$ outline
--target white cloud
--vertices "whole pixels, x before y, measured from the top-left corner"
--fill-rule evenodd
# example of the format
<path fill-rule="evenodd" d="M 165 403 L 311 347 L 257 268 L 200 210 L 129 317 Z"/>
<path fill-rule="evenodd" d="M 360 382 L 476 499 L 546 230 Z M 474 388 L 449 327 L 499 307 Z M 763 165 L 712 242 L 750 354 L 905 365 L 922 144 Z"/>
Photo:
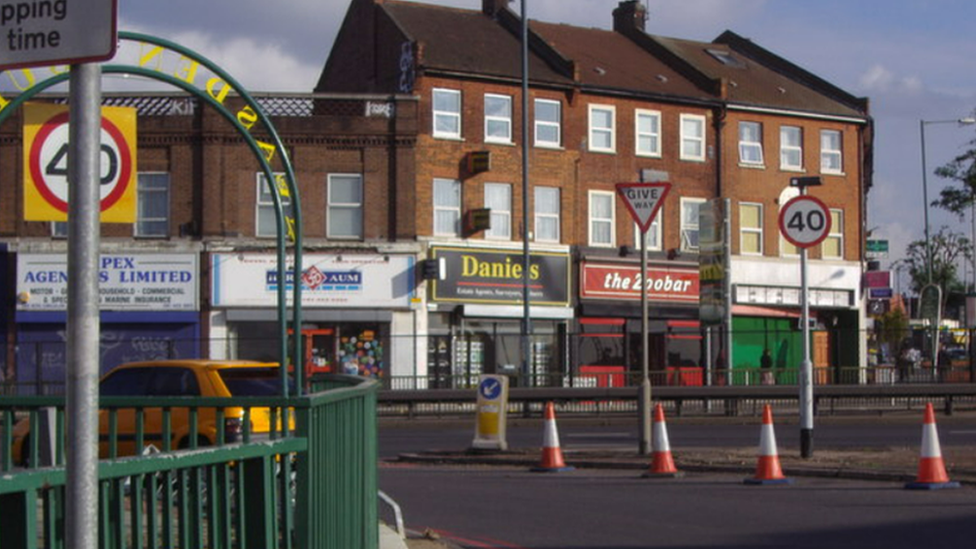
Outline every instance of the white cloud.
<path fill-rule="evenodd" d="M 922 81 L 917 76 L 899 76 L 887 68 L 879 64 L 874 64 L 858 79 L 857 89 L 863 93 L 873 93 L 896 92 L 915 94 L 923 92 L 924 88 Z"/>

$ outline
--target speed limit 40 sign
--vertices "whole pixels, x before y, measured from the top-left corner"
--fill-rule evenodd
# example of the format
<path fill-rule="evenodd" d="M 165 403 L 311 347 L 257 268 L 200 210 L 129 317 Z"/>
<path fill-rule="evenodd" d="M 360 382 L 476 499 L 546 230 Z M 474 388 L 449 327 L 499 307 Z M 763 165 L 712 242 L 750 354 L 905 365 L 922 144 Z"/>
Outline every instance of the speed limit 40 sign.
<path fill-rule="evenodd" d="M 812 196 L 802 195 L 789 200 L 782 208 L 779 217 L 779 225 L 781 233 L 787 241 L 800 248 L 806 248 L 817 245 L 825 239 L 830 232 L 831 224 L 831 218 L 829 210 L 822 201 Z"/>
<path fill-rule="evenodd" d="M 25 176 L 24 215 L 27 221 L 67 221 L 69 188 L 68 172 L 69 128 L 67 106 L 28 103 L 25 107 L 24 142 L 24 172 Z M 132 108 L 103 107 L 100 144 L 100 172 L 99 181 L 101 222 L 133 223 L 136 219 L 136 112 Z"/>

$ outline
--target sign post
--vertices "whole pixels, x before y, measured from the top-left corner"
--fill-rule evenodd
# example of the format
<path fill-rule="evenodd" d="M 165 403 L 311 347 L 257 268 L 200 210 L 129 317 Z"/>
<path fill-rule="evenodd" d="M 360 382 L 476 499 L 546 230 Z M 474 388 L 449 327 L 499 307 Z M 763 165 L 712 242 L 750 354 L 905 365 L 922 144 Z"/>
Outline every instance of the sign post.
<path fill-rule="evenodd" d="M 650 416 L 651 386 L 649 375 L 648 297 L 647 293 L 648 277 L 646 233 L 670 190 L 672 184 L 665 182 L 656 183 L 621 183 L 616 185 L 617 192 L 623 199 L 636 224 L 640 227 L 641 233 L 641 331 L 642 381 L 638 400 L 640 429 L 639 442 L 639 454 L 648 456 L 651 452 L 651 420 Z"/>
<path fill-rule="evenodd" d="M 66 414 L 73 421 L 66 454 L 66 501 L 65 532 L 66 546 L 81 549 L 95 549 L 98 545 L 98 421 L 99 327 L 98 264 L 100 241 L 99 219 L 100 197 L 101 67 L 94 63 L 114 57 L 117 43 L 117 0 L 59 0 L 48 2 L 20 2 L 0 0 L 0 70 L 70 64 L 70 122 L 67 162 L 68 200 L 68 266 Z"/>
<path fill-rule="evenodd" d="M 781 209 L 779 219 L 779 228 L 785 239 L 801 249 L 801 315 L 803 346 L 803 360 L 800 371 L 800 419 L 801 457 L 808 458 L 813 456 L 813 399 L 812 362 L 810 356 L 810 338 L 807 249 L 823 241 L 829 233 L 831 225 L 831 218 L 829 210 L 823 202 L 813 196 L 807 196 L 805 186 L 801 186 L 801 194 L 786 203 Z"/>

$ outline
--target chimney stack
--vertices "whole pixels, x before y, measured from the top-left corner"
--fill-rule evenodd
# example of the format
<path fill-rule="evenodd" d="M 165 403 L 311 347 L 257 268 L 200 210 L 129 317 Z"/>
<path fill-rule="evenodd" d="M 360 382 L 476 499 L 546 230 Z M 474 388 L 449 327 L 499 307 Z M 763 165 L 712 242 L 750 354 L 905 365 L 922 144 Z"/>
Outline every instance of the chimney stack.
<path fill-rule="evenodd" d="M 622 33 L 629 30 L 638 30 L 644 33 L 647 16 L 647 11 L 643 4 L 638 0 L 624 0 L 619 3 L 617 8 L 613 12 L 613 27 L 614 31 Z M 486 4 L 490 0 L 484 0 Z"/>
<path fill-rule="evenodd" d="M 482 10 L 484 14 L 493 17 L 499 12 L 507 8 L 507 5 L 513 0 L 482 0 Z"/>

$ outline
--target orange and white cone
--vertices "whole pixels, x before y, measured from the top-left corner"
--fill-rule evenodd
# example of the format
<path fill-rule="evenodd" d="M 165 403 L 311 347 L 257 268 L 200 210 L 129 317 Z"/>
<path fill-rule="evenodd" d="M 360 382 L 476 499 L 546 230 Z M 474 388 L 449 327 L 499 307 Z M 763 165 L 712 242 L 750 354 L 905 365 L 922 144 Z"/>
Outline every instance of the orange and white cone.
<path fill-rule="evenodd" d="M 574 467 L 568 466 L 565 463 L 560 446 L 558 432 L 556 425 L 554 403 L 548 402 L 545 409 L 544 420 L 544 430 L 542 454 L 540 464 L 536 467 L 532 468 L 531 471 L 536 472 L 561 472 L 574 470 Z"/>
<path fill-rule="evenodd" d="M 904 485 L 908 489 L 929 489 L 960 488 L 960 483 L 950 481 L 942 458 L 940 444 L 936 425 L 934 409 L 932 403 L 927 403 L 923 422 L 922 443 L 921 454 L 916 481 Z"/>
<path fill-rule="evenodd" d="M 792 484 L 792 479 L 785 477 L 782 471 L 778 455 L 774 428 L 773 423 L 771 407 L 767 404 L 764 409 L 757 469 L 754 478 L 744 479 L 746 484 L 764 485 L 775 484 Z"/>
<path fill-rule="evenodd" d="M 683 476 L 683 473 L 677 470 L 671 452 L 663 407 L 661 404 L 656 404 L 654 410 L 652 429 L 652 461 L 649 470 L 641 476 L 648 478 L 659 478 L 666 477 L 673 478 Z"/>

